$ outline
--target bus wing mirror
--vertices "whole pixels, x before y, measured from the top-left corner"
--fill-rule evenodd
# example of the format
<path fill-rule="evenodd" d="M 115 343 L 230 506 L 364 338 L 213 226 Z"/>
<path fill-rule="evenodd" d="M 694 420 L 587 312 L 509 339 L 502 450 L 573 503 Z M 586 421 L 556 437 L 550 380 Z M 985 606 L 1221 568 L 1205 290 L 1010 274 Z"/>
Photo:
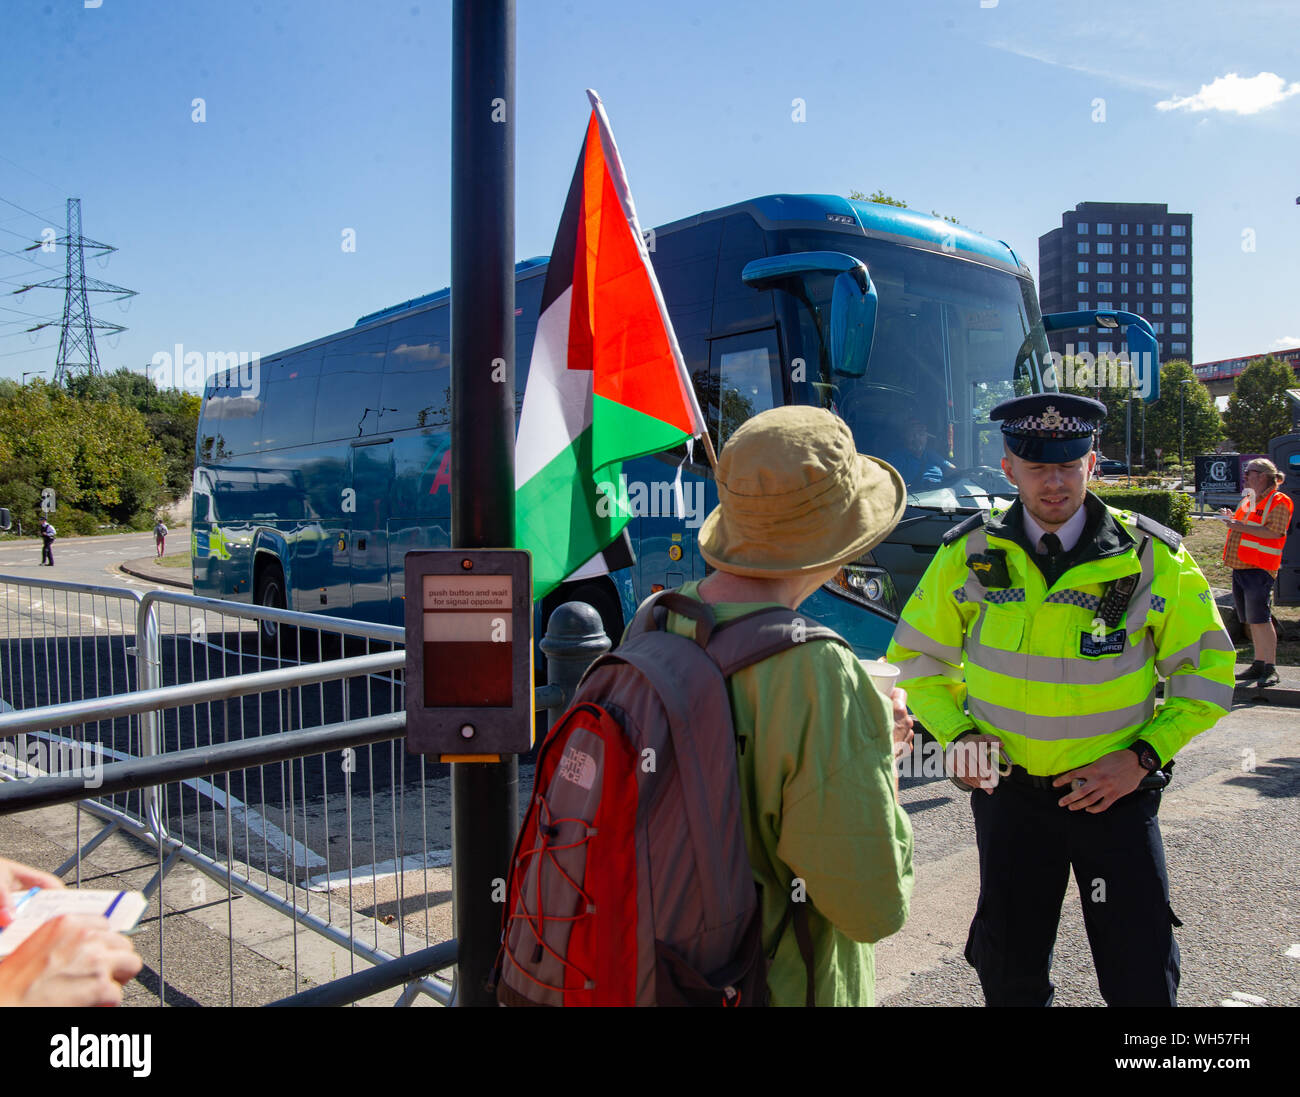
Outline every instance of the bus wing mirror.
<path fill-rule="evenodd" d="M 836 277 L 833 287 L 831 317 L 831 355 L 832 369 L 835 374 L 852 377 L 861 377 L 865 374 L 873 341 L 878 304 L 877 294 L 864 265 L 860 265 L 861 279 L 856 276 L 857 272 L 843 272 Z"/>
<path fill-rule="evenodd" d="M 1044 330 L 1048 332 L 1067 328 L 1096 327 L 1113 331 L 1123 325 L 1125 329 L 1128 360 L 1133 371 L 1133 387 L 1140 391 L 1145 402 L 1151 403 L 1159 399 L 1159 349 L 1155 334 L 1147 320 L 1130 312 L 1107 310 L 1089 310 L 1045 315 L 1042 319 Z"/>
<path fill-rule="evenodd" d="M 832 371 L 843 376 L 859 377 L 865 374 L 873 341 L 878 302 L 878 295 L 865 264 L 859 259 L 844 253 L 827 251 L 784 254 L 751 261 L 742 270 L 741 279 L 753 289 L 785 288 L 780 284 L 794 279 L 801 294 L 804 290 L 803 281 L 806 276 L 820 274 L 834 275 L 829 326 L 829 348 Z"/>

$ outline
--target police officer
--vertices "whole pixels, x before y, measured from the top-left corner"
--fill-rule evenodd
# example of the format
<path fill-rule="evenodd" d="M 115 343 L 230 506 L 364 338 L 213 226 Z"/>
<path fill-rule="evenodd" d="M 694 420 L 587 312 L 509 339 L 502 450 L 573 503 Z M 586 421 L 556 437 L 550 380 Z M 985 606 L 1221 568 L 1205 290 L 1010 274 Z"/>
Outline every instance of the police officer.
<path fill-rule="evenodd" d="M 951 529 L 904 610 L 889 651 L 918 718 L 946 748 L 955 777 L 971 790 L 980 866 L 981 891 L 965 949 L 990 1005 L 1049 1005 L 1052 1001 L 1051 956 L 1069 871 L 1073 867 L 1102 996 L 1111 1005 L 1174 1005 L 1180 964 L 1156 810 L 1176 752 L 1230 708 L 1235 654 L 1203 576 L 1175 533 L 1146 517 L 1110 509 L 1086 489 L 1096 461 L 1092 437 L 1107 409 L 1092 399 L 1053 393 L 1014 398 L 992 409 L 1005 437 L 1003 469 L 1020 496 L 1006 511 L 977 515 Z M 1157 671 L 1165 680 L 1165 702 L 1156 706 Z"/>

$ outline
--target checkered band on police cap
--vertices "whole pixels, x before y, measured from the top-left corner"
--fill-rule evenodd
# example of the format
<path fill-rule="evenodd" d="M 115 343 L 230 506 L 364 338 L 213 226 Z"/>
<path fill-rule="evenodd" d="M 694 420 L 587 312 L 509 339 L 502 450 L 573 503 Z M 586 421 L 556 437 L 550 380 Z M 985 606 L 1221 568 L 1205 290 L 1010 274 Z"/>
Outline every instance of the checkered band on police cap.
<path fill-rule="evenodd" d="M 1050 435 L 1088 435 L 1095 429 L 1094 422 L 1075 416 L 1062 415 L 1055 406 L 1049 405 L 1041 414 L 1029 415 L 1004 421 L 1003 430 L 1013 433 L 1041 432 Z"/>

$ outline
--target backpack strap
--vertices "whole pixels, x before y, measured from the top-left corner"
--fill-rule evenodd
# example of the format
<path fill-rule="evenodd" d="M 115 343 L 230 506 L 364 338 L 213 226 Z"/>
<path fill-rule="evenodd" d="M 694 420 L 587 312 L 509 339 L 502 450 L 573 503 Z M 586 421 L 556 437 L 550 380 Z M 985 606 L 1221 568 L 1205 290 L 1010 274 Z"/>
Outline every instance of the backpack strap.
<path fill-rule="evenodd" d="M 769 965 L 774 961 L 777 950 L 786 930 L 793 920 L 797 946 L 805 967 L 806 979 L 805 1008 L 815 1008 L 815 955 L 811 936 L 810 923 L 806 903 L 797 903 L 792 900 L 787 905 L 786 911 L 778 927 L 774 945 L 768 956 Z M 761 886 L 760 888 L 760 908 L 761 906 Z"/>
<path fill-rule="evenodd" d="M 811 622 L 786 607 L 775 606 L 764 608 L 716 627 L 707 645 L 708 654 L 717 662 L 724 676 L 729 677 L 737 672 L 802 643 L 819 640 L 835 642 L 851 650 L 851 646 L 834 630 Z"/>
<path fill-rule="evenodd" d="M 676 590 L 667 590 L 656 593 L 644 601 L 637 611 L 627 633 L 628 638 L 644 632 L 664 630 L 667 611 L 675 612 L 694 620 L 696 624 L 695 641 L 701 648 L 706 646 L 715 627 L 715 619 L 712 609 L 707 603 L 687 597 Z"/>

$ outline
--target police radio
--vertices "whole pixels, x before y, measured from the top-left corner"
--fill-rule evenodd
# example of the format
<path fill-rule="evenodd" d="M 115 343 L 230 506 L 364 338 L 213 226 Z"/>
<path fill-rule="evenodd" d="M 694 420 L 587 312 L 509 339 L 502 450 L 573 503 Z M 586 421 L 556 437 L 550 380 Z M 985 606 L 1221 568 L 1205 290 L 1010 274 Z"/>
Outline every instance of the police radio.
<path fill-rule="evenodd" d="M 432 756 L 443 762 L 499 761 L 501 755 L 526 753 L 533 744 L 534 720 L 531 557 L 522 550 L 450 549 L 410 552 L 405 555 L 405 587 L 407 751 Z"/>

